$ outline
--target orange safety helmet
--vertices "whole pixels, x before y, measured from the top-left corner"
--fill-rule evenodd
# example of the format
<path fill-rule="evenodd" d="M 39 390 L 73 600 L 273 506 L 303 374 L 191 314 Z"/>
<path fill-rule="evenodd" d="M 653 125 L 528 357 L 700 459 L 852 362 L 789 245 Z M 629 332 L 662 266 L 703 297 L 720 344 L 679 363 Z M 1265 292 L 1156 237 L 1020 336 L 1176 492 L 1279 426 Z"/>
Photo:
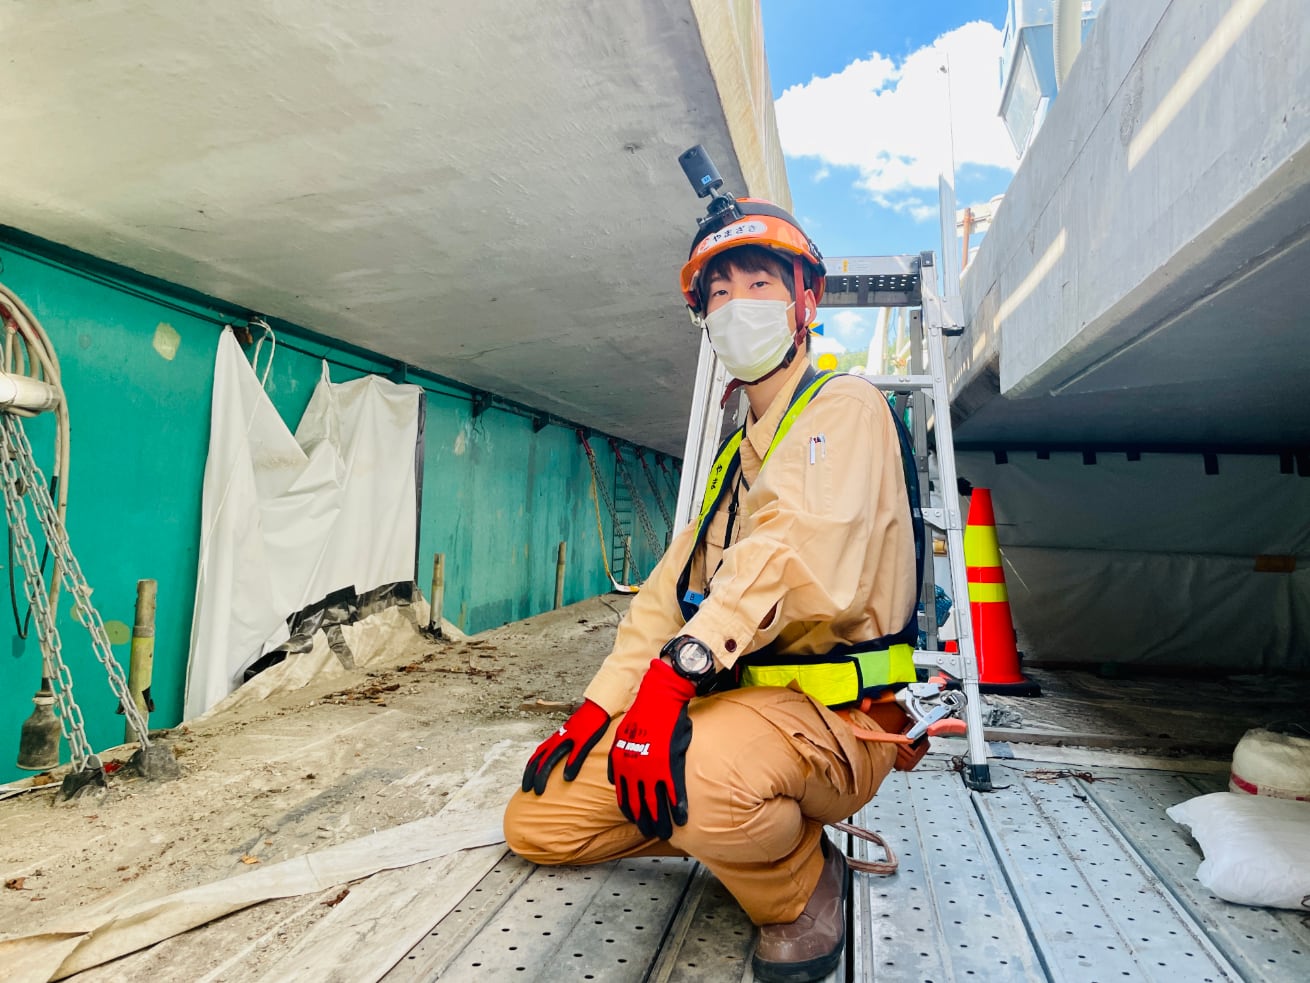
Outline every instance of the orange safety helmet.
<path fill-rule="evenodd" d="M 741 198 L 735 200 L 735 208 L 730 207 L 704 221 L 693 240 L 688 260 L 682 268 L 680 279 L 682 293 L 693 313 L 702 313 L 704 308 L 700 279 L 705 268 L 711 259 L 733 248 L 748 245 L 761 246 L 774 252 L 793 267 L 794 295 L 798 300 L 805 287 L 804 273 L 808 271 L 817 305 L 824 293 L 826 272 L 820 251 L 787 211 L 763 199 Z M 796 310 L 798 322 L 804 317 L 799 305 Z"/>

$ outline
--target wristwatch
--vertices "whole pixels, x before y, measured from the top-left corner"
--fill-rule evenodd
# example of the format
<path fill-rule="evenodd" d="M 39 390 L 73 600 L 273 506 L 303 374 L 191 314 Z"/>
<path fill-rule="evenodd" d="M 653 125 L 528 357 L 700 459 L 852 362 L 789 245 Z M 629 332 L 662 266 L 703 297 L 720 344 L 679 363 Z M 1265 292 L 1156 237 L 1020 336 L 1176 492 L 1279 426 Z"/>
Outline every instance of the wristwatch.
<path fill-rule="evenodd" d="M 711 682 L 717 672 L 712 652 L 706 644 L 693 636 L 681 635 L 673 638 L 662 648 L 660 655 L 669 657 L 674 671 L 680 676 L 696 684 L 698 694 Z"/>

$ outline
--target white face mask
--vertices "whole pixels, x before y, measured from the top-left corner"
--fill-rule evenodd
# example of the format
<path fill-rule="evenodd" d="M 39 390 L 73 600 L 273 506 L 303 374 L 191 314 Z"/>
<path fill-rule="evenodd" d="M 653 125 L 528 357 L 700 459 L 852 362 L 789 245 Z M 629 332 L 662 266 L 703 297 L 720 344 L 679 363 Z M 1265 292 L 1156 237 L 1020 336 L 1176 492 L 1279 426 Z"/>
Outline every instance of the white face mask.
<path fill-rule="evenodd" d="M 796 306 L 780 300 L 732 299 L 703 319 L 713 348 L 729 373 L 735 378 L 745 383 L 755 382 L 779 366 L 791 346 L 794 332 L 790 311 Z"/>

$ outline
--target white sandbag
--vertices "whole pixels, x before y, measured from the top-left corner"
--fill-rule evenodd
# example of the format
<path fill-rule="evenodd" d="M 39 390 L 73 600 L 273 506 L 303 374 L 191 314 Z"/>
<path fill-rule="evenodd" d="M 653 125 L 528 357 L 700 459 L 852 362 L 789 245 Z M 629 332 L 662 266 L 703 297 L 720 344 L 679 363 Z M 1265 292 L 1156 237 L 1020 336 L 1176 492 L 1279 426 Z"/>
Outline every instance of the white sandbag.
<path fill-rule="evenodd" d="M 1310 801 L 1310 739 L 1258 728 L 1248 731 L 1239 742 L 1234 751 L 1229 787 L 1229 791 L 1305 801 Z"/>
<path fill-rule="evenodd" d="M 1168 817 L 1187 827 L 1205 855 L 1196 875 L 1199 882 L 1220 898 L 1234 903 L 1302 910 L 1310 906 L 1310 803 L 1228 792 L 1217 792 L 1196 797 L 1166 810 Z"/>

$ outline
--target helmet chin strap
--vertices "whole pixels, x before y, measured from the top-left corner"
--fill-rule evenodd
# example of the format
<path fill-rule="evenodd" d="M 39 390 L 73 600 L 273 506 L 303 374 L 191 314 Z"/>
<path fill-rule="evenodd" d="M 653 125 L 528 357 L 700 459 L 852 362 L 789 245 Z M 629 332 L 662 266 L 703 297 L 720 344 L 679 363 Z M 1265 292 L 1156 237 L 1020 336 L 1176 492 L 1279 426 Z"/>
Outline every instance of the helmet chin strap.
<path fill-rule="evenodd" d="M 810 313 L 802 301 L 805 289 L 801 261 L 798 257 L 793 257 L 793 295 L 795 306 L 793 310 L 797 329 L 797 340 L 800 336 L 799 332 L 805 328 Z"/>

